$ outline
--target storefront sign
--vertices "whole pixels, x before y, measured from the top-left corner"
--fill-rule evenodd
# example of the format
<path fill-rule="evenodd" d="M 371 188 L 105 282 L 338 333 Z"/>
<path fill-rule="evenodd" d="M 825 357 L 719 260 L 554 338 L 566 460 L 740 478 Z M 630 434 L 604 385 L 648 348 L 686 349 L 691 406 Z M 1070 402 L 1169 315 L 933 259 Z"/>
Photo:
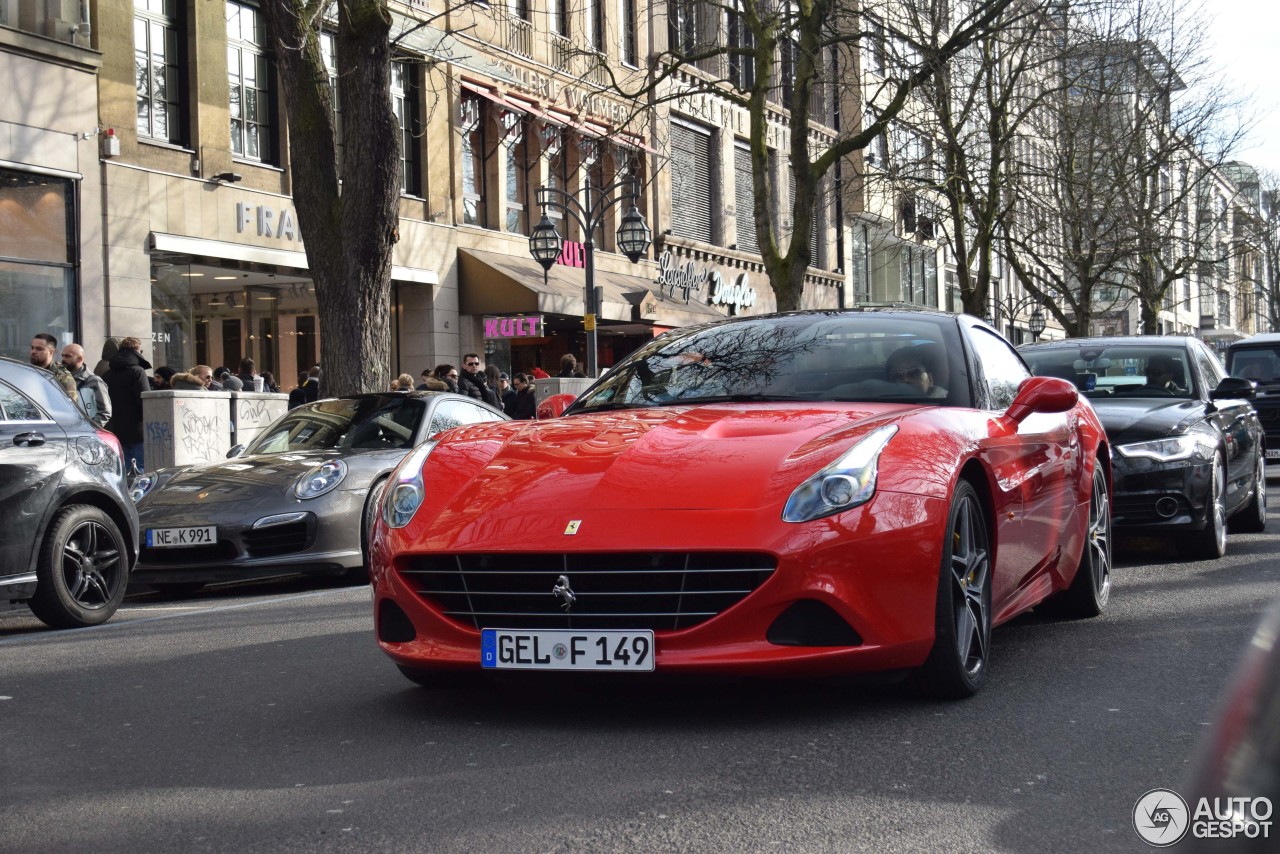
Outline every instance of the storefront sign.
<path fill-rule="evenodd" d="M 582 268 L 585 267 L 585 248 L 582 242 L 574 241 L 563 241 L 561 253 L 557 259 L 557 263 L 565 266 Z"/>
<path fill-rule="evenodd" d="M 290 241 L 299 241 L 295 216 L 291 208 L 281 208 L 278 212 L 268 207 L 252 205 L 242 202 L 237 202 L 236 209 L 237 233 L 243 233 L 256 223 L 256 232 L 259 237 L 278 238 Z"/>
<path fill-rule="evenodd" d="M 706 286 L 709 290 L 708 297 L 710 304 L 729 305 L 739 309 L 750 307 L 755 304 L 757 297 L 755 289 L 749 286 L 747 272 L 740 273 L 731 286 L 719 271 L 705 267 L 699 269 L 692 260 L 681 266 L 677 266 L 674 256 L 667 250 L 659 258 L 660 271 L 656 283 L 669 295 L 674 296 L 678 290 L 685 302 L 689 302 L 693 294 L 701 294 Z"/>
<path fill-rule="evenodd" d="M 515 316 L 511 317 L 484 317 L 485 333 L 485 338 L 517 338 L 544 337 L 544 318 L 540 316 Z"/>

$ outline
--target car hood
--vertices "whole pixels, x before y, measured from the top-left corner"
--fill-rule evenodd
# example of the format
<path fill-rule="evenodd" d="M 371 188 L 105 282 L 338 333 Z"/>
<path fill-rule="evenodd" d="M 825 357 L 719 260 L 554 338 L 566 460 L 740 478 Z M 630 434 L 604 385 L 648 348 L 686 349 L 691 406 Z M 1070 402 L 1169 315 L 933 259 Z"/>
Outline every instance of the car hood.
<path fill-rule="evenodd" d="M 1094 399 L 1090 401 L 1098 415 L 1109 439 L 1113 445 L 1152 440 L 1182 434 L 1192 424 L 1205 419 L 1205 404 L 1198 400 L 1176 400 L 1156 398 L 1129 398 L 1125 399 Z"/>
<path fill-rule="evenodd" d="M 424 467 L 426 494 L 439 510 L 471 517 L 485 508 L 514 507 L 534 512 L 572 508 L 643 510 L 650 509 L 716 510 L 760 507 L 785 500 L 798 483 L 828 463 L 870 429 L 912 408 L 899 405 L 829 404 L 810 406 L 757 404 L 668 407 L 577 415 L 546 421 L 479 425 L 450 433 L 435 449 Z"/>
<path fill-rule="evenodd" d="M 299 477 L 326 460 L 341 459 L 348 465 L 348 473 L 339 488 L 343 490 L 367 489 L 376 474 L 393 468 L 408 451 L 399 449 L 391 450 L 334 452 L 333 448 L 240 457 L 221 462 L 158 471 L 159 484 L 143 502 L 142 507 L 188 506 L 198 502 L 203 505 L 241 502 L 268 495 L 293 497 L 290 492 Z"/>

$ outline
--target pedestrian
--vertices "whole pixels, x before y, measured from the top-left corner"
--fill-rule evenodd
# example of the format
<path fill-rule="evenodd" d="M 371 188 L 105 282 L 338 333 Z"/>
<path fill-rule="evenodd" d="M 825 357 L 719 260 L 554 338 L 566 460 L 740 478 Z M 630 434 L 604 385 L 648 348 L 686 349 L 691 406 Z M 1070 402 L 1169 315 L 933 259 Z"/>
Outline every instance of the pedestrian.
<path fill-rule="evenodd" d="M 517 373 L 512 380 L 516 395 L 513 407 L 507 414 L 515 420 L 532 420 L 536 418 L 537 405 L 535 389 L 531 377 L 523 373 Z"/>
<path fill-rule="evenodd" d="M 78 395 L 75 381 L 63 365 L 55 359 L 58 345 L 56 337 L 49 333 L 38 333 L 32 339 L 29 358 L 31 364 L 48 372 L 63 389 L 72 401 L 78 401 Z"/>
<path fill-rule="evenodd" d="M 170 380 L 170 388 L 176 391 L 197 390 L 204 390 L 206 386 L 205 381 L 196 373 L 198 366 L 193 368 L 189 371 L 176 373 Z"/>
<path fill-rule="evenodd" d="M 224 391 L 240 391 L 244 390 L 244 385 L 237 375 L 232 374 L 228 368 L 220 367 L 219 372 L 215 372 L 215 378 L 219 383 Z"/>
<path fill-rule="evenodd" d="M 205 390 L 222 390 L 220 385 L 215 383 L 213 377 L 213 369 L 209 366 L 200 364 L 193 367 L 189 372 L 193 376 L 201 383 L 201 387 Z"/>
<path fill-rule="evenodd" d="M 313 365 L 308 372 L 308 379 L 305 386 L 306 390 L 306 402 L 313 402 L 319 399 L 321 394 L 321 369 L 320 365 Z"/>
<path fill-rule="evenodd" d="M 101 359 L 94 367 L 93 372 L 100 377 L 104 377 L 109 368 L 111 359 L 115 356 L 119 349 L 120 339 L 115 337 L 108 337 L 105 341 L 101 353 Z"/>
<path fill-rule="evenodd" d="M 111 400 L 112 416 L 106 428 L 116 435 L 122 445 L 126 470 L 133 464 L 140 471 L 144 470 L 143 447 L 143 415 L 142 394 L 151 390 L 146 371 L 152 365 L 141 355 L 141 341 L 133 336 L 122 339 L 105 378 Z"/>
<path fill-rule="evenodd" d="M 263 381 L 263 391 L 271 393 L 279 393 L 280 389 L 276 382 L 273 374 L 269 371 L 263 371 L 260 375 Z"/>
<path fill-rule="evenodd" d="M 221 380 L 223 375 L 229 371 L 224 367 L 211 368 L 211 376 L 210 381 L 206 387 L 208 391 L 222 391 L 226 390 Z"/>
<path fill-rule="evenodd" d="M 424 369 L 420 375 L 421 381 L 414 389 L 420 391 L 429 390 L 436 391 L 443 390 L 447 390 L 447 385 L 441 380 L 435 376 L 434 372 L 430 369 Z"/>
<path fill-rule="evenodd" d="M 513 408 L 516 402 L 517 394 L 516 390 L 512 386 L 508 374 L 503 372 L 498 375 L 498 392 L 503 411 L 510 415 Z"/>
<path fill-rule="evenodd" d="M 175 369 L 169 366 L 161 366 L 154 369 L 151 381 L 151 390 L 156 391 L 171 390 L 171 380 L 178 373 Z"/>
<path fill-rule="evenodd" d="M 536 366 L 527 374 L 533 379 L 545 379 L 550 378 L 550 375 L 545 372 L 540 366 Z"/>
<path fill-rule="evenodd" d="M 456 367 L 450 364 L 445 363 L 436 366 L 435 371 L 435 376 L 446 383 L 448 390 L 454 393 L 459 393 L 459 373 Z"/>
<path fill-rule="evenodd" d="M 401 373 L 392 384 L 392 390 L 408 391 L 413 390 L 414 384 L 412 376 L 407 373 Z"/>
<path fill-rule="evenodd" d="M 307 372 L 300 372 L 297 381 L 297 386 L 289 392 L 288 405 L 288 409 L 293 409 L 307 402 L 307 387 L 309 376 Z"/>
<path fill-rule="evenodd" d="M 499 407 L 496 392 L 488 386 L 485 374 L 482 370 L 480 357 L 475 353 L 464 354 L 463 363 L 463 370 L 458 380 L 458 385 L 461 393 L 473 398 L 484 402 L 495 408 Z"/>
<path fill-rule="evenodd" d="M 484 369 L 485 376 L 488 387 L 493 390 L 498 401 L 498 407 L 501 408 L 500 381 L 501 372 L 494 364 L 487 364 Z"/>
<path fill-rule="evenodd" d="M 585 374 L 578 370 L 576 357 L 570 353 L 565 353 L 560 359 L 561 369 L 557 377 L 564 378 L 584 378 Z"/>
<path fill-rule="evenodd" d="M 259 385 L 256 381 L 258 377 L 256 369 L 256 364 L 252 358 L 245 357 L 240 362 L 237 376 L 241 383 L 244 391 L 259 391 Z"/>
<path fill-rule="evenodd" d="M 84 351 L 80 344 L 70 343 L 63 348 L 61 359 L 63 367 L 69 372 L 75 383 L 80 402 L 89 416 L 91 422 L 101 429 L 109 421 L 112 413 L 110 397 L 107 387 L 102 378 L 89 370 L 84 358 Z"/>

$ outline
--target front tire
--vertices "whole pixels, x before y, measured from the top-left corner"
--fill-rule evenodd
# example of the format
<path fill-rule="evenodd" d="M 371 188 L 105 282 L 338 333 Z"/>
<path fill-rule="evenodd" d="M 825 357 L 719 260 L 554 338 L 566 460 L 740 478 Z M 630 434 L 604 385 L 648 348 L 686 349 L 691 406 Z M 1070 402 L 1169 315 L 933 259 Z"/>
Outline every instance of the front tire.
<path fill-rule="evenodd" d="M 60 510 L 47 531 L 37 565 L 37 590 L 29 604 L 32 611 L 39 620 L 54 628 L 74 628 L 98 625 L 107 621 L 117 610 L 125 594 L 130 567 L 128 546 L 116 523 L 102 509 L 87 505 L 73 505 Z"/>
<path fill-rule="evenodd" d="M 1220 558 L 1226 553 L 1227 522 L 1223 496 L 1225 491 L 1225 469 L 1220 451 L 1213 457 L 1209 502 L 1206 514 L 1206 522 L 1203 529 L 1182 535 L 1177 541 L 1178 552 L 1183 559 L 1200 560 L 1211 560 Z"/>
<path fill-rule="evenodd" d="M 1230 527 L 1233 532 L 1258 533 L 1265 530 L 1267 509 L 1266 498 L 1266 464 L 1262 449 L 1258 447 L 1258 455 L 1253 493 L 1248 504 L 1230 519 Z"/>
<path fill-rule="evenodd" d="M 1089 506 L 1086 536 L 1078 568 L 1070 586 L 1045 602 L 1042 609 L 1054 615 L 1074 619 L 1096 617 L 1106 609 L 1111 588 L 1112 549 L 1111 540 L 1111 510 L 1106 476 L 1100 460 L 1095 462 Z"/>
<path fill-rule="evenodd" d="M 953 498 L 946 530 L 936 603 L 934 647 L 918 674 L 920 687 L 926 694 L 941 699 L 961 699 L 974 695 L 985 681 L 989 661 L 991 632 L 991 558 L 989 532 L 985 513 L 976 491 L 967 481 L 961 481 Z"/>

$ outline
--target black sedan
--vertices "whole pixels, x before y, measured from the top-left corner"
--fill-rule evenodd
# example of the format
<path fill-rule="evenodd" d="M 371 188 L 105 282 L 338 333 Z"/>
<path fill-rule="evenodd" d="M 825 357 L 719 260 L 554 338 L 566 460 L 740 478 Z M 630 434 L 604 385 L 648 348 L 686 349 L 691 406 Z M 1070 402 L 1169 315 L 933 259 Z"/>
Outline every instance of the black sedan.
<path fill-rule="evenodd" d="M 125 592 L 138 547 L 138 514 L 128 497 L 120 443 L 114 435 L 96 427 L 45 370 L 0 357 L 0 515 L 4 528 L 0 538 L 0 608 L 27 604 L 38 619 L 55 628 L 70 628 L 102 624 L 116 612 Z"/>
<path fill-rule="evenodd" d="M 301 573 L 333 575 L 360 570 L 366 561 L 364 538 L 384 480 L 412 448 L 454 426 L 506 419 L 504 414 L 462 395 L 440 392 L 388 392 L 322 400 L 295 408 L 273 423 L 248 448 L 233 448 L 226 462 L 162 469 L 136 479 L 132 495 L 138 503 L 143 545 L 133 581 L 165 593 L 191 593 L 211 582 L 240 581 Z"/>
<path fill-rule="evenodd" d="M 1070 379 L 1092 403 L 1101 419 L 1111 444 L 1114 476 L 1113 519 L 1116 535 L 1173 536 L 1181 556 L 1193 559 L 1214 559 L 1225 554 L 1228 518 L 1233 531 L 1260 532 L 1266 524 L 1265 444 L 1261 425 L 1250 403 L 1255 393 L 1252 381 L 1228 377 L 1213 351 L 1196 338 L 1137 336 L 1071 339 L 1021 347 L 1021 352 L 1036 373 Z"/>

